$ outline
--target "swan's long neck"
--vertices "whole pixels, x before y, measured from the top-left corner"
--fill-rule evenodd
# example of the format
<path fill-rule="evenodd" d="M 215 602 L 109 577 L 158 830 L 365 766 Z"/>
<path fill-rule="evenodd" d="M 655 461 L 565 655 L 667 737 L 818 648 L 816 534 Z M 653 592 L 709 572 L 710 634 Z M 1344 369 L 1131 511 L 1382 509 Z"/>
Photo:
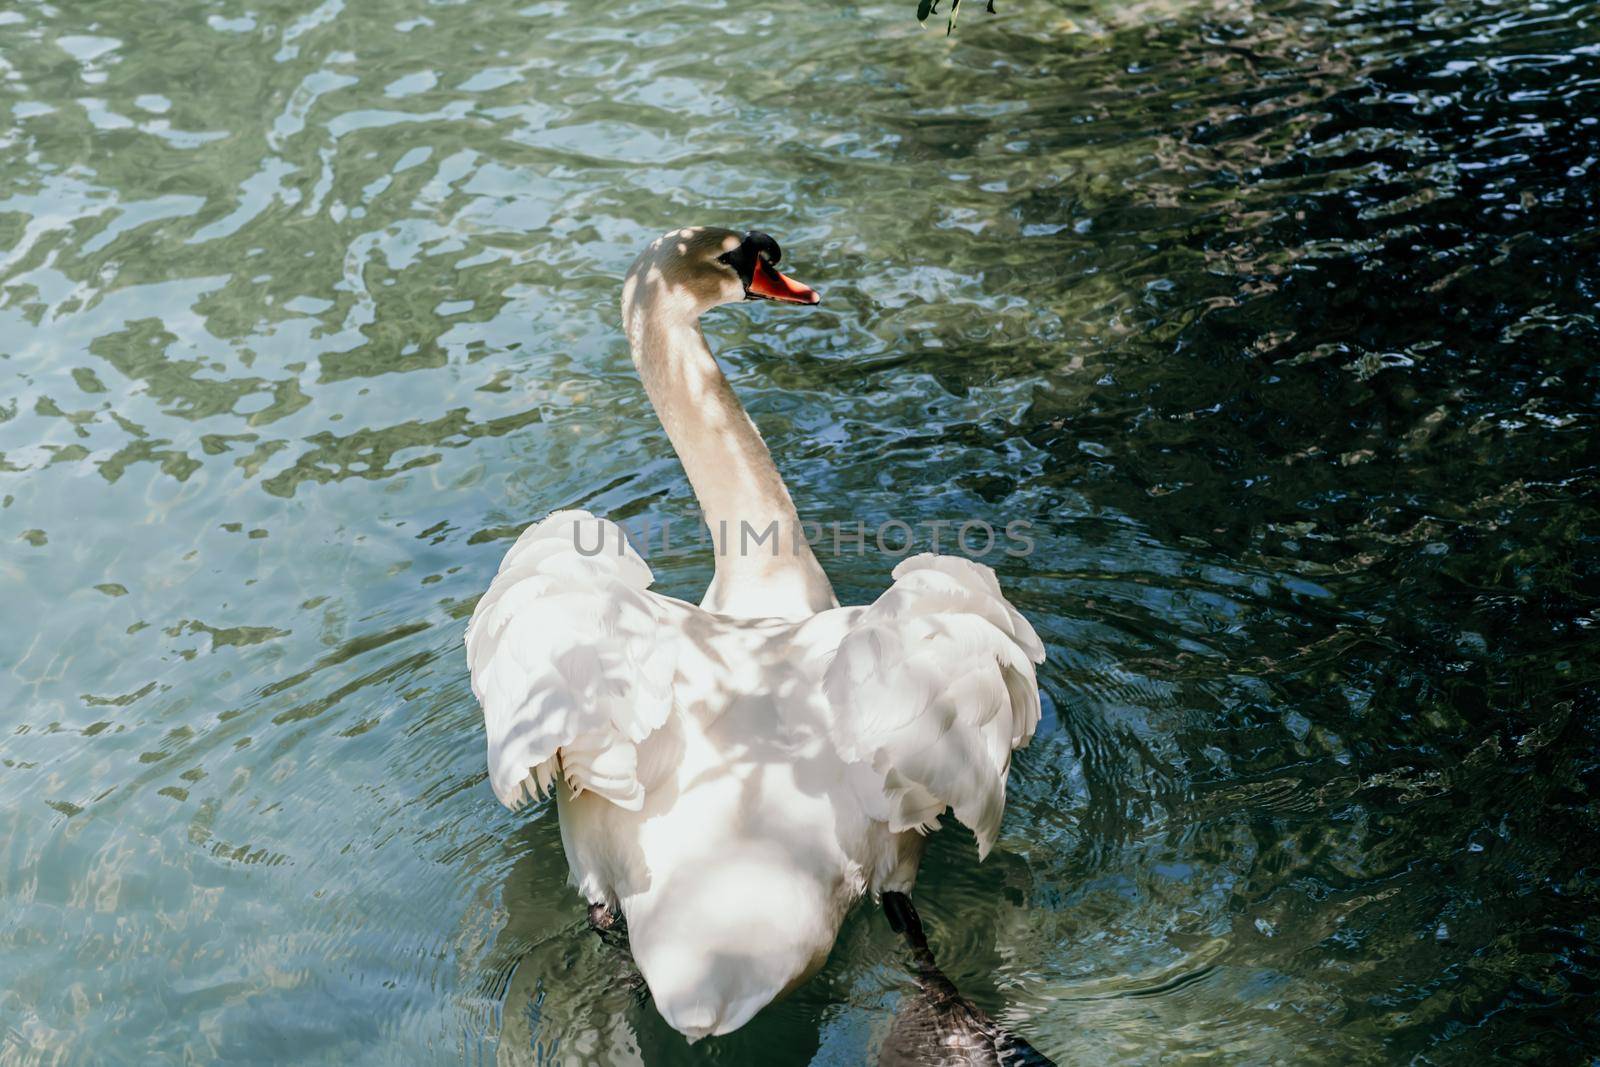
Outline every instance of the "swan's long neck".
<path fill-rule="evenodd" d="M 734 393 L 705 342 L 695 309 L 669 292 L 653 296 L 630 284 L 624 302 L 624 318 L 633 358 L 651 402 L 682 463 L 700 505 L 715 552 L 715 576 L 702 604 L 711 611 L 738 616 L 801 617 L 838 606 L 830 585 L 807 541 L 794 505 L 762 437 Z"/>

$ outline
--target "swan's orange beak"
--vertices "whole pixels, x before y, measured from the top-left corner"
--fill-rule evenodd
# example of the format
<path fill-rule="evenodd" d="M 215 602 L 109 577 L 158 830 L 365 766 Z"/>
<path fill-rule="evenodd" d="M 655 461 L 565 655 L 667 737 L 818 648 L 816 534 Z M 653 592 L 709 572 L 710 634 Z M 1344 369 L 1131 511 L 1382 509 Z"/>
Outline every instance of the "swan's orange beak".
<path fill-rule="evenodd" d="M 768 265 L 760 255 L 754 257 L 754 268 L 748 290 L 751 295 L 763 298 L 806 305 L 820 304 L 820 296 L 816 291 L 790 278 Z"/>

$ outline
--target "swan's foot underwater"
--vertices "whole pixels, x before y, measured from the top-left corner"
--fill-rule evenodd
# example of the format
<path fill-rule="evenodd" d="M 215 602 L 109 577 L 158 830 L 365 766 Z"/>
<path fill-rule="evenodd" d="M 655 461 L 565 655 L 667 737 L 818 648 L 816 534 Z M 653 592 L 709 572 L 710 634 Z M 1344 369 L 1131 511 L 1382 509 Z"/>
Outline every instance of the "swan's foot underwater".
<path fill-rule="evenodd" d="M 907 895 L 889 890 L 881 895 L 883 907 L 892 930 L 904 936 L 911 947 L 916 969 L 917 994 L 907 998 L 897 1013 L 895 1024 L 879 1058 L 880 1067 L 1052 1067 L 1054 1062 L 1005 1029 L 963 997 L 936 964 L 919 916 Z"/>
<path fill-rule="evenodd" d="M 626 922 L 619 911 L 613 911 L 605 903 L 591 903 L 588 908 L 587 917 L 588 926 L 607 946 L 628 953 L 631 959 Z"/>
<path fill-rule="evenodd" d="M 589 926 L 597 933 L 603 934 L 622 923 L 620 915 L 610 910 L 605 903 L 592 903 L 588 906 L 587 917 Z"/>

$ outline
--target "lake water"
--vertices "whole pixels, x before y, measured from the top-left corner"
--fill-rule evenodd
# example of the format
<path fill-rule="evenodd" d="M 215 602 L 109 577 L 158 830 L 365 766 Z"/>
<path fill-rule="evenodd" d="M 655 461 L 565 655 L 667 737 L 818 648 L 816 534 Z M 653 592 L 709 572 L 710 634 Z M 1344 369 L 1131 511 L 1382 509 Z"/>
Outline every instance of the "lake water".
<path fill-rule="evenodd" d="M 706 327 L 809 520 L 1030 522 L 1034 552 L 987 558 L 1048 643 L 1045 724 L 1014 768 L 1004 834 L 984 865 L 958 826 L 936 834 L 917 894 L 938 955 L 967 995 L 1062 1063 L 1576 1061 L 1594 1053 L 1600 974 L 1597 776 L 1597 414 L 1600 410 L 1600 6 L 1568 0 L 1296 0 L 968 5 L 954 37 L 915 24 L 913 2 L 179 2 L 6 4 L 0 20 L 0 707 L 0 1063 L 858 1063 L 877 1055 L 907 989 L 907 960 L 875 908 L 855 913 L 822 974 L 734 1036 L 687 1047 L 655 1014 L 624 960 L 586 932 L 548 804 L 514 816 L 494 802 L 460 641 L 466 617 L 519 528 L 560 506 L 691 524 L 694 500 L 636 381 L 616 322 L 620 276 L 641 244 L 670 226 L 705 223 L 769 230 L 823 306 L 724 308 Z M 841 597 L 861 601 L 885 588 L 893 557 L 823 553 Z M 654 559 L 659 589 L 698 599 L 709 561 L 692 547 Z"/>

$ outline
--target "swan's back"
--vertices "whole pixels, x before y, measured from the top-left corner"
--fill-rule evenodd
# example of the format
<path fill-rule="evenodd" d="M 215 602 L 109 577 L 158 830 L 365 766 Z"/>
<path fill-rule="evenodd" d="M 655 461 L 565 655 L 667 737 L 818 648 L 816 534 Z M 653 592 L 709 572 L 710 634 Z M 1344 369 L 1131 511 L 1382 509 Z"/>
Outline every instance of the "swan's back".
<path fill-rule="evenodd" d="M 574 881 L 586 900 L 619 910 L 627 919 L 633 954 L 664 1018 L 690 1038 L 729 1032 L 822 966 L 848 909 L 866 892 L 911 891 L 926 833 L 948 807 L 975 831 L 985 853 L 998 832 L 1011 751 L 1029 740 L 1040 716 L 1033 666 L 1043 655 L 1033 631 L 1001 596 L 992 571 L 967 560 L 922 556 L 901 562 L 890 590 L 868 607 L 830 609 L 801 620 L 731 618 L 649 591 L 650 568 L 624 542 L 620 528 L 579 511 L 555 515 L 520 537 L 475 613 L 466 638 L 475 689 L 484 706 L 491 776 L 500 798 L 513 805 L 549 786 L 557 793 L 563 842 Z M 598 556 L 581 546 L 608 545 Z"/>
<path fill-rule="evenodd" d="M 748 622 L 711 617 L 679 651 L 684 676 L 702 680 L 680 690 L 681 701 L 659 741 L 671 767 L 655 781 L 638 812 L 628 811 L 593 793 L 558 793 L 563 841 L 575 875 L 588 898 L 613 900 L 626 917 L 633 956 L 665 1020 L 691 1038 L 730 1031 L 823 966 L 847 910 L 866 889 L 866 861 L 883 846 L 884 828 L 844 786 L 853 775 L 827 737 L 818 676 L 795 624 Z"/>

